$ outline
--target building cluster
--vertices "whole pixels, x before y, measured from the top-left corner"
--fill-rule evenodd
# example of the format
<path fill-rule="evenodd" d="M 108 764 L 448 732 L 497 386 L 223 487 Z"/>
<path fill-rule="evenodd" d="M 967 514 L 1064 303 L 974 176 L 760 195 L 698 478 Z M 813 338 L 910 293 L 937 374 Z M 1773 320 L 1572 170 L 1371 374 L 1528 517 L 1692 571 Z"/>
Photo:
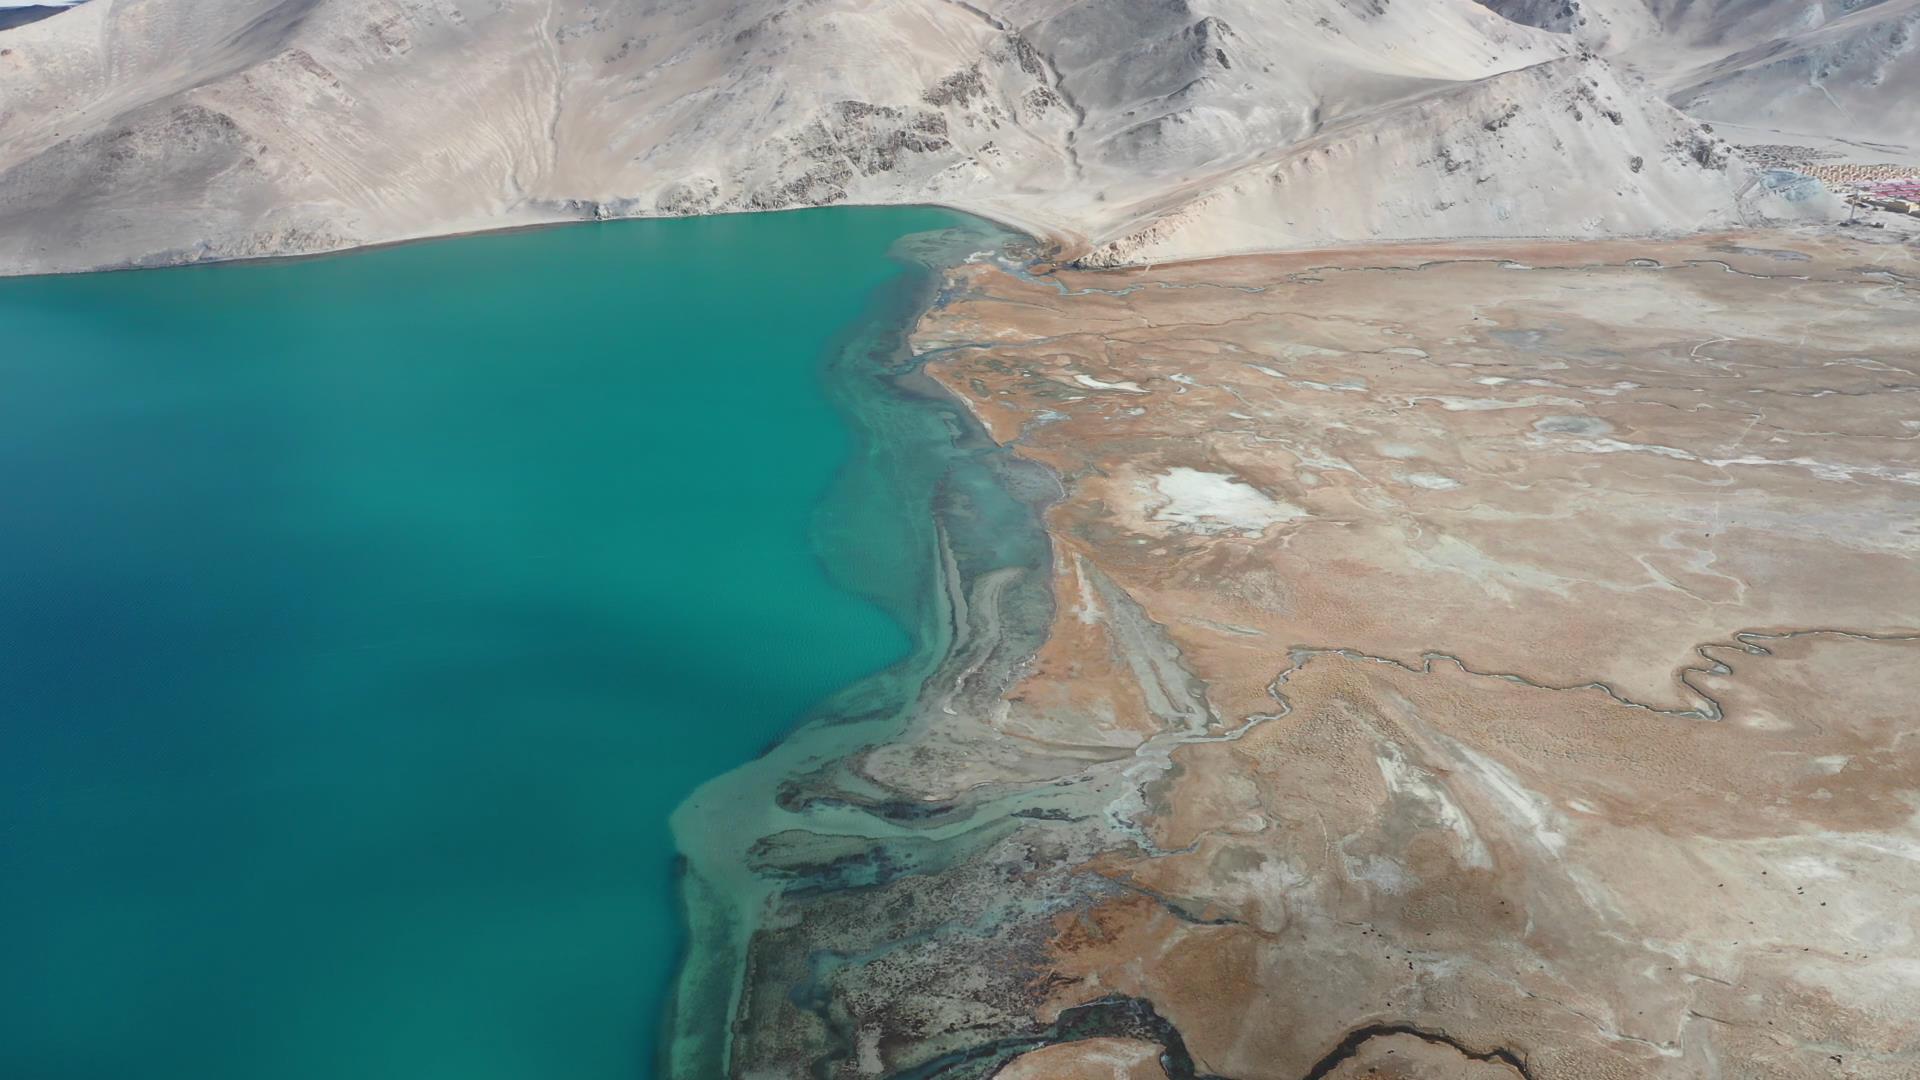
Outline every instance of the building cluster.
<path fill-rule="evenodd" d="M 1920 170 L 1915 170 L 1906 176 L 1897 178 L 1868 180 L 1848 185 L 1835 185 L 1835 190 L 1852 205 L 1920 217 Z"/>
<path fill-rule="evenodd" d="M 1751 144 L 1738 147 L 1749 161 L 1763 168 L 1792 170 L 1817 179 L 1853 206 L 1920 217 L 1920 164 L 1858 163 L 1839 161 L 1841 155 L 1828 150 L 1788 144 Z"/>
<path fill-rule="evenodd" d="M 1873 164 L 1831 163 L 1827 164 L 1810 164 L 1801 166 L 1796 170 L 1820 180 L 1835 189 L 1861 189 L 1870 185 L 1885 183 L 1904 183 L 1909 187 L 1920 183 L 1920 166 L 1909 164 Z"/>

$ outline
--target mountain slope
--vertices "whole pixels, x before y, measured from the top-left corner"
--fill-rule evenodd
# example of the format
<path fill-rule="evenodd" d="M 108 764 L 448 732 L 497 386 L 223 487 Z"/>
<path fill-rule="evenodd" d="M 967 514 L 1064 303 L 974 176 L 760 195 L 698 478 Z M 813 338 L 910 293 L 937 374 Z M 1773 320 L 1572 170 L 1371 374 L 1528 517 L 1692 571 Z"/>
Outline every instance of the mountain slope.
<path fill-rule="evenodd" d="M 1235 253 L 1337 245 L 1360 238 L 1392 241 L 1447 237 L 1594 237 L 1712 229 L 1764 216 L 1787 217 L 1823 204 L 1826 196 L 1811 184 L 1771 185 L 1695 124 L 1634 94 L 1605 63 L 1590 57 L 1559 60 L 1443 91 L 1333 129 L 1239 173 L 1137 232 L 1108 243 L 1083 261 L 1100 265 L 1172 260 L 1196 250 Z"/>
<path fill-rule="evenodd" d="M 1920 114 L 1910 104 L 1920 97 L 1920 0 L 1482 0 L 1491 9 L 1519 24 L 1561 33 L 1644 74 L 1679 107 L 1698 118 L 1795 134 L 1888 144 L 1920 155 Z"/>
<path fill-rule="evenodd" d="M 1851 139 L 1897 144 L 1911 151 L 1920 150 L 1920 112 L 1912 104 L 1920 100 L 1920 0 L 1898 0 L 1869 7 L 1802 34 L 1771 39 L 1687 72 L 1673 87 L 1673 101 L 1680 107 L 1701 116 L 1794 132 L 1843 132 Z"/>
<path fill-rule="evenodd" d="M 1162 258 L 1388 237 L 1681 231 L 1784 208 L 1741 197 L 1753 179 L 1736 163 L 1708 174 L 1669 165 L 1669 147 L 1695 138 L 1667 108 L 1593 58 L 1553 65 L 1583 49 L 1571 36 L 1517 23 L 1471 0 L 1392 5 L 1364 0 L 1014 0 L 988 8 L 954 0 L 648 0 L 100 0 L 0 37 L 0 270 L 29 272 L 323 250 L 424 235 L 588 217 L 725 212 L 848 202 L 939 202 L 991 215 L 1111 260 L 1135 248 Z M 1528 108 L 1504 121 L 1500 150 L 1471 132 L 1505 96 L 1604 94 L 1624 120 L 1610 133 L 1564 109 Z M 1311 173 L 1300 154 L 1350 141 L 1355 174 L 1277 193 L 1254 182 L 1263 169 Z M 1463 137 L 1499 168 L 1475 182 L 1419 164 Z M 1643 173 L 1581 185 L 1573 201 L 1540 197 L 1565 177 L 1612 178 L 1636 155 L 1651 163 Z"/>

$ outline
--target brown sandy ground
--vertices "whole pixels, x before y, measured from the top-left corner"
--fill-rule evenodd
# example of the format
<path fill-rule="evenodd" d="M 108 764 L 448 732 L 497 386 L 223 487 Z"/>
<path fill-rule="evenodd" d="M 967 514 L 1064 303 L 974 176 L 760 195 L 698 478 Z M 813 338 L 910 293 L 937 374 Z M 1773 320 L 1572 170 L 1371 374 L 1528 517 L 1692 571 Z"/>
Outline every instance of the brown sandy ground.
<path fill-rule="evenodd" d="M 790 898 L 757 944 L 736 1072 L 779 1071 L 827 1031 L 847 1049 L 810 1059 L 816 1075 L 1314 1078 L 1609 1080 L 1632 1078 L 1920 1078 L 1920 290 L 1915 247 L 1836 230 L 1651 242 L 1410 247 L 1223 260 L 1120 273 L 1030 274 L 987 261 L 960 268 L 915 337 L 930 373 L 967 403 L 996 440 L 1055 472 L 1052 636 L 992 690 L 922 710 L 905 740 L 865 753 L 854 769 L 973 837 L 964 853 L 852 891 Z"/>

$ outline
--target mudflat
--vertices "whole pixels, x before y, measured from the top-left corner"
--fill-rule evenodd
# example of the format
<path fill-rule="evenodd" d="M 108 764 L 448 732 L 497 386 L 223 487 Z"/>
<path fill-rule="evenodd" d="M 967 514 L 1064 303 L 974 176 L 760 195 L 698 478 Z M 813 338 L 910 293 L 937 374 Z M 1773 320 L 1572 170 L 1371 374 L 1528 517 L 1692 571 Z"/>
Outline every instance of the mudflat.
<path fill-rule="evenodd" d="M 966 403 L 996 441 L 1060 479 L 1048 512 L 1054 605 L 1046 641 L 973 708 L 927 710 L 902 739 L 864 754 L 856 770 L 975 840 L 939 866 L 861 886 L 863 920 L 806 918 L 854 902 L 847 894 L 787 895 L 784 934 L 756 942 L 756 971 L 833 950 L 809 992 L 840 1069 L 898 1075 L 1342 1077 L 1908 1077 L 1920 1066 L 1915 791 L 1920 782 L 1913 718 L 1920 681 L 1920 293 L 1912 247 L 1833 230 L 1586 244 L 1455 244 L 1226 259 L 1121 273 L 1039 272 L 985 259 L 957 269 L 914 337 L 929 373 Z M 758 1012 L 742 1031 L 740 1065 L 792 1055 L 799 999 Z M 963 670 L 944 692 L 980 694 Z"/>

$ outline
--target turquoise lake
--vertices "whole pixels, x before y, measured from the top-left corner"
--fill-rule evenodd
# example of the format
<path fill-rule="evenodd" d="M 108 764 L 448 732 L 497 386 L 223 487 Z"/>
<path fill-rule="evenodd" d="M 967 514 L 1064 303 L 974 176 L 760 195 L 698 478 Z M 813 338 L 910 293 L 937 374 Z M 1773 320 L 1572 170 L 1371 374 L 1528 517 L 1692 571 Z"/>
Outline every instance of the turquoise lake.
<path fill-rule="evenodd" d="M 598 225 L 450 240 L 312 260 L 0 282 L 0 1036 L 0 1077 L 228 1080 L 625 1080 L 653 1074 L 668 990 L 683 939 L 668 814 L 699 783 L 759 753 L 827 695 L 913 654 L 928 562 L 914 475 L 875 479 L 887 460 L 856 423 L 862 400 L 828 361 L 862 326 L 908 317 L 928 286 L 926 270 L 888 255 L 903 235 L 983 226 L 934 209 L 831 209 L 788 214 Z"/>

